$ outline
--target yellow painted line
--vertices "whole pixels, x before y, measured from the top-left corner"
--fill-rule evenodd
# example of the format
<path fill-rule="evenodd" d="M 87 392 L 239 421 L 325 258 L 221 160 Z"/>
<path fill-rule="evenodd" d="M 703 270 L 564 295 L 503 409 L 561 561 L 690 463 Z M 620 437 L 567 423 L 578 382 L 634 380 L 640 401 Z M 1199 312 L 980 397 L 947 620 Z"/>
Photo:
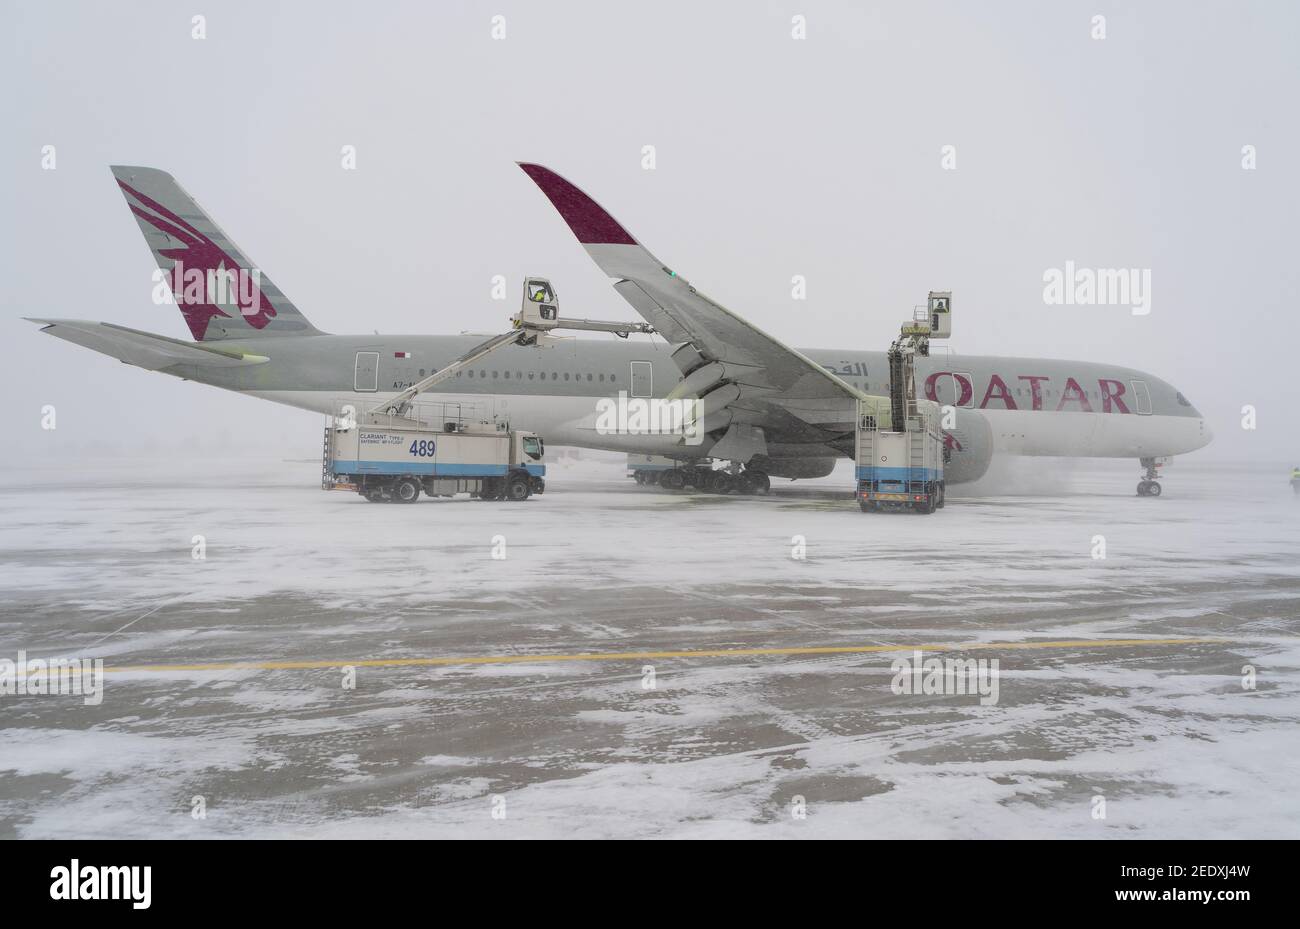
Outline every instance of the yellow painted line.
<path fill-rule="evenodd" d="M 105 668 L 105 673 L 257 670 L 293 670 L 339 668 L 346 666 L 387 668 L 406 667 L 599 661 L 629 661 L 650 659 L 699 658 L 735 658 L 777 656 L 866 654 L 903 651 L 941 652 L 945 651 L 1130 647 L 1222 643 L 1227 639 L 1185 637 L 1158 639 L 1149 638 L 941 644 L 935 643 L 893 644 L 859 646 L 783 647 L 562 654 L 507 655 L 341 660 L 262 661 L 214 663 L 131 665 Z"/>

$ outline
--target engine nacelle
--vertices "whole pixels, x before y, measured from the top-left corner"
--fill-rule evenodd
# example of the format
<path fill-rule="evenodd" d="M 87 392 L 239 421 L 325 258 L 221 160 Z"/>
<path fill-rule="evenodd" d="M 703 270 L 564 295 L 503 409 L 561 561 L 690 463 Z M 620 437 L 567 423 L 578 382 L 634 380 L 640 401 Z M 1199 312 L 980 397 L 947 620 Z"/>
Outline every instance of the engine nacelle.
<path fill-rule="evenodd" d="M 764 455 L 756 455 L 747 463 L 749 468 L 763 471 L 772 477 L 792 479 L 804 479 L 825 477 L 833 471 L 837 462 L 835 457 L 772 458 Z"/>
<path fill-rule="evenodd" d="M 945 447 L 951 455 L 944 468 L 945 483 L 955 484 L 977 480 L 987 472 L 993 456 L 993 432 L 987 418 L 977 411 L 958 408 L 955 412 L 956 419 L 954 428 L 943 430 Z"/>

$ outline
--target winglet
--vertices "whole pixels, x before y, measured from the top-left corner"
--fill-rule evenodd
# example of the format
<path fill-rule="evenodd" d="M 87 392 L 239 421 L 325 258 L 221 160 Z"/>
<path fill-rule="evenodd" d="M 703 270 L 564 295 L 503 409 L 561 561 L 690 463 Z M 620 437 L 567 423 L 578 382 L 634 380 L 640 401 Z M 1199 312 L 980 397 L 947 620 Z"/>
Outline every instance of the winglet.
<path fill-rule="evenodd" d="M 634 237 L 605 210 L 590 197 L 576 186 L 548 168 L 534 163 L 518 163 L 521 168 L 538 186 L 559 212 L 580 243 L 586 245 L 603 244 L 638 245 Z"/>

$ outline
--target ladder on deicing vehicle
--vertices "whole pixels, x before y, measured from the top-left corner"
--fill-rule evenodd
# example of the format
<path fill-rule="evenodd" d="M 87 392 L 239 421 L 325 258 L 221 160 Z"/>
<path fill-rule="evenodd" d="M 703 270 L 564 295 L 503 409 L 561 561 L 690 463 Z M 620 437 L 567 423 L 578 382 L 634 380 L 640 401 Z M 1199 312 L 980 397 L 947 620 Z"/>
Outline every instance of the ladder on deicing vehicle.
<path fill-rule="evenodd" d="M 332 433 L 334 428 L 332 424 L 325 426 L 322 459 L 322 472 L 321 485 L 323 490 L 332 490 L 336 484 L 335 477 L 330 466 Z"/>

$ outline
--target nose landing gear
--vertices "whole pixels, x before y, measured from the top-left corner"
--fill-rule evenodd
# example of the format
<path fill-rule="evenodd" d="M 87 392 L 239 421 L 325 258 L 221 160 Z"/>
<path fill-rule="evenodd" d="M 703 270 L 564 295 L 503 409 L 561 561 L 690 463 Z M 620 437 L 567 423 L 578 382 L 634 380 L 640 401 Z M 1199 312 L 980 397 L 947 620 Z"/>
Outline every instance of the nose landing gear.
<path fill-rule="evenodd" d="M 1161 484 L 1156 480 L 1159 476 L 1157 463 L 1155 458 L 1141 458 L 1140 462 L 1145 470 L 1144 476 L 1137 486 L 1137 495 L 1159 497 L 1162 492 Z"/>

